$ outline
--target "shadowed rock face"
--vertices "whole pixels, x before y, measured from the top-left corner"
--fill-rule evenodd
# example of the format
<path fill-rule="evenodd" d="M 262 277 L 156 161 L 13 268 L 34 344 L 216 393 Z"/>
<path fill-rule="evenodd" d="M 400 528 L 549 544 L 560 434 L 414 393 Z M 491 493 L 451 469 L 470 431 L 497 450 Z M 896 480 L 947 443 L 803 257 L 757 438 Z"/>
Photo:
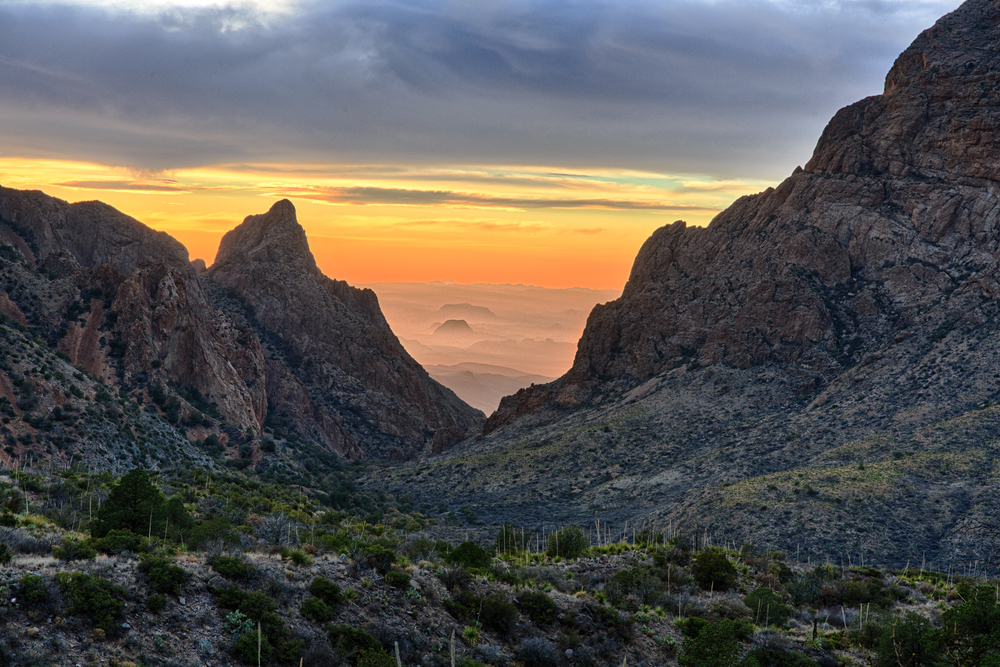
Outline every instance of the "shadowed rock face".
<path fill-rule="evenodd" d="M 68 203 L 41 193 L 0 188 L 0 238 L 16 246 L 26 259 L 37 262 L 59 276 L 71 278 L 83 291 L 99 288 L 100 299 L 87 300 L 88 326 L 69 325 L 59 348 L 95 375 L 114 376 L 107 366 L 109 348 L 103 347 L 101 327 L 110 329 L 118 346 L 120 379 L 126 389 L 151 382 L 173 382 L 199 392 L 207 401 L 216 403 L 221 416 L 231 423 L 260 434 L 266 414 L 266 397 L 264 389 L 264 360 L 259 341 L 250 330 L 239 331 L 230 319 L 211 307 L 189 262 L 186 248 L 166 233 L 157 232 L 101 202 Z M 48 316 L 58 318 L 62 315 L 54 309 Z"/>
<path fill-rule="evenodd" d="M 248 307 L 264 336 L 274 340 L 287 372 L 269 373 L 268 394 L 271 410 L 307 422 L 308 429 L 339 451 L 350 454 L 360 452 L 379 458 L 408 458 L 429 447 L 444 448 L 479 428 L 484 416 L 433 380 L 404 350 L 384 319 L 375 294 L 324 276 L 318 269 L 291 202 L 286 200 L 276 203 L 266 214 L 251 216 L 223 238 L 215 263 L 207 275 Z"/>
<path fill-rule="evenodd" d="M 912 324 L 920 309 L 945 308 L 952 295 L 973 294 L 992 301 L 1000 298 L 1000 267 L 998 263 L 1000 202 L 993 193 L 1000 176 L 1000 6 L 992 0 L 971 0 L 919 36 L 897 60 L 886 79 L 885 92 L 840 110 L 827 126 L 809 163 L 774 189 L 739 199 L 705 228 L 690 228 L 681 221 L 657 230 L 641 247 L 621 298 L 592 310 L 571 371 L 554 383 L 525 390 L 505 399 L 483 429 L 486 434 L 523 414 L 554 406 L 572 407 L 591 399 L 595 386 L 608 381 L 630 386 L 691 361 L 722 362 L 742 369 L 774 361 L 830 378 L 857 360 L 862 351 L 877 348 L 902 327 Z"/>

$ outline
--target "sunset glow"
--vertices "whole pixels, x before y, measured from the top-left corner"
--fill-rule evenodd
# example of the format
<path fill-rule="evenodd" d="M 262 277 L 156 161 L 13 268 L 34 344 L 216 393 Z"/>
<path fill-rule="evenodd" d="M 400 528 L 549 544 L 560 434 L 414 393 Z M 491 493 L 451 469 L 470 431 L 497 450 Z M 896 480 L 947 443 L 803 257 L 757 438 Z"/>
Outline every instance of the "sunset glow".
<path fill-rule="evenodd" d="M 37 189 L 69 201 L 99 199 L 184 243 L 192 256 L 211 264 L 222 235 L 249 215 L 266 211 L 276 199 L 292 199 L 321 269 L 329 276 L 355 283 L 453 280 L 457 282 L 522 283 L 553 287 L 622 288 L 637 249 L 654 229 L 678 219 L 702 226 L 737 197 L 764 189 L 770 183 L 624 171 L 598 171 L 561 168 L 375 165 L 231 165 L 148 174 L 78 162 L 0 158 L 0 183 L 10 188 Z"/>

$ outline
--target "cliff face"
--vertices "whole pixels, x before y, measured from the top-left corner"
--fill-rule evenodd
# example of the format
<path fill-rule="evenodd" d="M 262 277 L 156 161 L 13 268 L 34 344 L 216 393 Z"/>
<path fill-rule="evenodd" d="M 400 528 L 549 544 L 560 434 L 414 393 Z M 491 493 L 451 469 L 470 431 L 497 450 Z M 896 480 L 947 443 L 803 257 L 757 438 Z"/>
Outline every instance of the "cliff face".
<path fill-rule="evenodd" d="M 633 385 L 693 361 L 745 368 L 775 362 L 831 378 L 882 345 L 929 308 L 946 308 L 963 294 L 990 300 L 1000 299 L 1000 268 L 998 264 L 1000 204 L 993 193 L 1000 173 L 1000 6 L 992 0 L 971 0 L 919 36 L 897 60 L 886 79 L 885 92 L 840 110 L 827 126 L 809 163 L 774 189 L 739 199 L 705 228 L 689 228 L 681 221 L 657 230 L 640 249 L 621 299 L 593 309 L 571 371 L 557 382 L 507 397 L 485 427 L 486 433 L 545 405 L 575 406 L 591 399 L 599 383 Z"/>
<path fill-rule="evenodd" d="M 251 216 L 223 238 L 216 260 L 207 275 L 247 309 L 265 339 L 273 342 L 274 362 L 284 368 L 268 375 L 268 396 L 271 412 L 293 420 L 306 420 L 310 431 L 332 446 L 377 457 L 408 458 L 428 448 L 444 448 L 478 429 L 484 417 L 434 380 L 405 352 L 383 317 L 375 294 L 323 276 L 317 267 L 303 229 L 297 222 L 293 205 L 286 200 L 276 203 L 266 214 Z"/>

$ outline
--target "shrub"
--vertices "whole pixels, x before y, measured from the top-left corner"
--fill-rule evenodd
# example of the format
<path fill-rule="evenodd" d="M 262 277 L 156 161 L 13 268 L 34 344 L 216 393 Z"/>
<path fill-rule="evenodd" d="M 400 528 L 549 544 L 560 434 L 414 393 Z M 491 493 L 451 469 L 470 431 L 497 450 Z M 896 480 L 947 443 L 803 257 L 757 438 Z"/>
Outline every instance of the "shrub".
<path fill-rule="evenodd" d="M 478 621 L 485 627 L 504 634 L 510 633 L 516 625 L 519 615 L 516 607 L 497 595 L 492 595 L 482 598 L 466 590 L 453 600 L 445 600 L 444 605 L 447 611 L 458 620 L 465 622 Z"/>
<path fill-rule="evenodd" d="M 435 550 L 435 542 L 424 536 L 420 536 L 408 545 L 405 549 L 405 554 L 413 561 L 432 556 Z"/>
<path fill-rule="evenodd" d="M 249 665 L 258 665 L 258 656 L 261 664 L 267 664 L 270 660 L 273 649 L 271 644 L 267 637 L 262 634 L 258 638 L 258 632 L 255 630 L 251 632 L 241 635 L 234 644 L 232 650 L 235 656 L 243 663 Z"/>
<path fill-rule="evenodd" d="M 397 571 L 390 571 L 385 574 L 386 583 L 398 589 L 405 589 L 409 588 L 411 579 L 408 573 Z"/>
<path fill-rule="evenodd" d="M 334 615 L 333 609 L 324 601 L 316 597 L 311 597 L 304 601 L 301 606 L 301 616 L 316 623 L 326 623 L 332 620 Z"/>
<path fill-rule="evenodd" d="M 585 532 L 577 526 L 571 525 L 562 528 L 549 535 L 546 555 L 550 557 L 561 557 L 565 559 L 574 559 L 580 556 L 589 546 L 589 541 Z"/>
<path fill-rule="evenodd" d="M 163 531 L 165 514 L 164 510 L 165 500 L 161 491 L 153 485 L 146 471 L 136 467 L 119 480 L 100 509 L 91 529 L 92 537 L 103 538 L 113 529 L 125 529 L 137 534 L 148 532 L 160 535 Z"/>
<path fill-rule="evenodd" d="M 396 660 L 387 652 L 381 648 L 377 650 L 366 650 L 361 653 L 357 661 L 357 667 L 396 667 Z"/>
<path fill-rule="evenodd" d="M 678 660 L 679 667 L 735 667 L 743 650 L 737 639 L 738 634 L 744 633 L 745 628 L 739 627 L 736 621 L 725 620 L 717 623 L 709 623 L 702 626 L 695 636 L 687 636 L 682 645 L 683 651 Z"/>
<path fill-rule="evenodd" d="M 225 578 L 236 581 L 246 581 L 253 578 L 256 573 L 255 568 L 239 557 L 219 556 L 215 556 L 210 561 L 211 568 Z"/>
<path fill-rule="evenodd" d="M 482 548 L 470 541 L 467 541 L 462 543 L 448 554 L 445 559 L 448 562 L 456 565 L 460 564 L 470 568 L 486 569 L 490 566 L 492 559 L 491 555 Z"/>
<path fill-rule="evenodd" d="M 92 559 L 96 556 L 96 552 L 87 541 L 81 541 L 71 537 L 65 537 L 61 545 L 54 550 L 53 555 L 57 558 L 65 561 L 88 560 Z"/>
<path fill-rule="evenodd" d="M 309 566 L 312 562 L 312 558 L 304 550 L 297 548 L 283 548 L 281 551 L 281 557 L 285 560 L 289 561 L 297 566 Z"/>
<path fill-rule="evenodd" d="M 748 664 L 750 660 L 756 660 L 757 664 L 768 667 L 818 667 L 818 663 L 805 655 L 780 648 L 766 646 L 755 649 L 749 653 L 742 664 Z M 896 667 L 900 664 L 908 664 L 892 662 L 892 666 Z"/>
<path fill-rule="evenodd" d="M 148 576 L 152 588 L 159 593 L 170 593 L 176 595 L 180 594 L 180 586 L 187 580 L 188 576 L 184 570 L 172 562 L 169 558 L 160 556 L 146 556 L 140 562 L 139 569 Z"/>
<path fill-rule="evenodd" d="M 698 555 L 692 567 L 693 577 L 704 590 L 726 591 L 735 584 L 737 575 L 736 569 L 728 559 L 725 554 L 711 551 L 705 551 Z"/>
<path fill-rule="evenodd" d="M 46 587 L 44 578 L 40 575 L 26 574 L 19 579 L 20 592 L 21 601 L 28 607 L 38 607 L 45 604 L 48 600 L 48 592 Z"/>
<path fill-rule="evenodd" d="M 119 628 L 118 618 L 124 607 L 123 599 L 126 591 L 103 578 L 79 572 L 61 572 L 56 575 L 56 581 L 68 599 L 68 614 L 88 616 L 96 628 L 100 629 L 109 635 L 116 634 Z"/>
<path fill-rule="evenodd" d="M 276 606 L 275 601 L 268 595 L 255 591 L 243 591 L 235 587 L 229 587 L 217 592 L 217 599 L 219 606 L 241 612 L 255 625 L 260 622 L 263 633 L 271 642 L 275 646 L 281 646 L 286 638 L 288 632 L 281 617 L 274 613 Z"/>
<path fill-rule="evenodd" d="M 330 627 L 328 635 L 331 644 L 337 652 L 352 664 L 357 665 L 362 654 L 370 651 L 375 652 L 384 652 L 381 643 L 370 634 L 364 630 L 344 624 L 339 624 Z"/>
<path fill-rule="evenodd" d="M 13 556 L 10 552 L 6 543 L 0 542 L 0 565 L 6 565 L 12 563 Z"/>
<path fill-rule="evenodd" d="M 558 609 L 556 605 L 548 595 L 540 591 L 527 591 L 519 596 L 518 600 L 520 607 L 522 613 L 529 618 L 537 625 L 546 625 L 555 621 L 558 614 Z"/>
<path fill-rule="evenodd" d="M 458 565 L 454 567 L 443 568 L 439 574 L 439 577 L 446 588 L 451 591 L 455 591 L 465 586 L 470 579 L 470 576 L 466 568 L 462 565 Z"/>
<path fill-rule="evenodd" d="M 111 529 L 104 538 L 93 540 L 94 547 L 99 551 L 103 553 L 119 555 L 125 552 L 136 553 L 143 553 L 148 551 L 149 541 L 147 537 L 139 535 L 127 529 Z"/>
<path fill-rule="evenodd" d="M 937 664 L 942 648 L 937 642 L 927 641 L 933 631 L 930 621 L 917 613 L 909 611 L 895 623 L 884 627 L 878 644 L 875 663 L 876 667 L 888 667 L 930 665 Z"/>
<path fill-rule="evenodd" d="M 378 544 L 366 544 L 364 547 L 366 561 L 369 566 L 379 572 L 384 574 L 391 568 L 396 557 L 395 550 Z"/>
<path fill-rule="evenodd" d="M 549 641 L 543 638 L 532 638 L 524 641 L 518 649 L 516 654 L 518 659 L 527 667 L 554 667 L 559 664 L 559 654 L 553 644 Z"/>
<path fill-rule="evenodd" d="M 762 587 L 756 589 L 744 598 L 744 603 L 752 612 L 755 624 L 760 625 L 766 625 L 773 624 L 781 628 L 786 624 L 792 609 L 782 603 L 781 598 L 770 588 Z"/>
<path fill-rule="evenodd" d="M 344 601 L 344 597 L 339 586 L 335 583 L 321 577 L 313 580 L 310 586 L 310 593 L 332 607 Z"/>
<path fill-rule="evenodd" d="M 161 594 L 154 593 L 147 597 L 146 603 L 148 611 L 154 614 L 158 614 L 162 612 L 165 607 L 166 601 L 166 597 Z"/>
<path fill-rule="evenodd" d="M 646 567 L 636 567 L 630 569 L 617 572 L 611 579 L 605 587 L 605 593 L 614 605 L 619 605 L 629 596 L 635 596 L 640 603 L 649 605 L 655 604 L 663 593 L 663 582 Z"/>

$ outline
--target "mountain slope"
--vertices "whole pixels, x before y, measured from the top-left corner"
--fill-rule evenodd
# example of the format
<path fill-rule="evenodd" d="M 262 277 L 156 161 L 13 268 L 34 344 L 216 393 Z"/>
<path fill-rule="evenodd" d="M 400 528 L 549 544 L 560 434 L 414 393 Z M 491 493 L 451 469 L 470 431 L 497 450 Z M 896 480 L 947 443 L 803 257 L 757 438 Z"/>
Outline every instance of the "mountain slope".
<path fill-rule="evenodd" d="M 388 488 L 427 485 L 426 494 L 481 505 L 488 520 L 592 521 L 596 518 L 698 526 L 735 541 L 747 539 L 836 559 L 851 553 L 901 563 L 922 553 L 975 555 L 975 546 L 963 537 L 963 525 L 989 508 L 998 482 L 993 468 L 1000 429 L 997 364 L 1000 360 L 1000 208 L 994 194 L 1000 148 L 1000 6 L 988 0 L 971 0 L 918 37 L 888 72 L 884 93 L 838 111 L 822 135 L 811 160 L 777 187 L 737 201 L 706 228 L 690 228 L 680 221 L 656 231 L 641 248 L 621 298 L 592 310 L 571 371 L 556 381 L 507 396 L 485 425 L 481 442 L 452 451 L 443 461 L 401 470 Z M 472 469 L 484 478 L 467 486 L 456 486 L 456 479 L 477 479 Z"/>

